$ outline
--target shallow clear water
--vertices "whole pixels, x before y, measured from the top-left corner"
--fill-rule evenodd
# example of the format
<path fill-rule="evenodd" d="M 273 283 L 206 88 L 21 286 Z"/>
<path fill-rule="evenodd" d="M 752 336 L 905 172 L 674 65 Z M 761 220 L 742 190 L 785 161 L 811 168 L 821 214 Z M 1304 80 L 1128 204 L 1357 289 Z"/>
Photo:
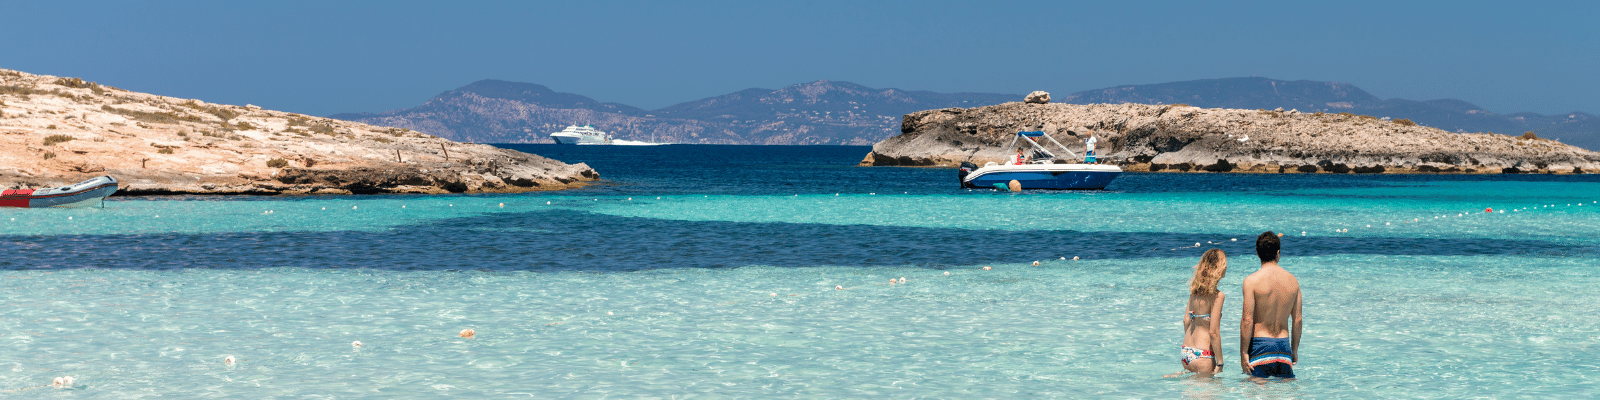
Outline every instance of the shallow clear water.
<path fill-rule="evenodd" d="M 358 196 L 111 199 L 103 209 L 0 209 L 0 322 L 3 326 L 0 396 L 122 398 L 157 397 L 729 397 L 1154 398 L 1189 397 L 1591 397 L 1600 387 L 1600 319 L 1593 318 L 1600 293 L 1600 179 L 1587 176 L 1328 176 L 1125 174 L 1107 191 L 1015 194 L 955 189 L 953 170 L 853 167 L 864 147 L 669 146 L 641 148 L 514 146 L 596 167 L 609 181 L 580 191 L 486 196 Z M 1284 262 L 1305 287 L 1307 326 L 1296 382 L 1246 383 L 1234 369 L 1212 381 L 1160 378 L 1180 369 L 1176 352 L 1189 268 L 1208 247 L 1228 251 L 1231 269 L 1221 286 L 1231 294 L 1254 268 L 1253 237 L 1266 229 L 1285 233 Z M 1237 333 L 1239 303 L 1231 300 L 1221 320 L 1225 335 Z M 70 390 L 35 387 L 65 374 L 79 379 Z M 1224 336 L 1230 370 L 1238 365 L 1236 339 Z M 455 336 L 466 327 L 478 331 L 472 340 Z"/>

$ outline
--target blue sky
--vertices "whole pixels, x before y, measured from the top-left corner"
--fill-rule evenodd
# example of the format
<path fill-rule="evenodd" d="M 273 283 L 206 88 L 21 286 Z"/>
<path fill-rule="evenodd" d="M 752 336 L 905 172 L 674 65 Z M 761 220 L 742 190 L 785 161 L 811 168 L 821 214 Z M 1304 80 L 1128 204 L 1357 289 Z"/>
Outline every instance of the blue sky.
<path fill-rule="evenodd" d="M 1380 97 L 1465 99 L 1495 112 L 1600 112 L 1600 2 L 1223 2 L 1078 2 L 702 1 L 470 2 L 350 1 L 194 2 L 165 1 L 47 2 L 0 1 L 0 67 L 41 74 L 78 77 L 136 91 L 321 115 L 343 112 L 372 112 L 416 106 L 439 93 L 486 78 L 545 84 L 556 90 L 651 109 L 753 87 L 774 88 L 821 79 L 914 90 L 1022 93 L 1038 89 L 1060 94 L 1117 85 L 1245 76 L 1350 82 Z"/>

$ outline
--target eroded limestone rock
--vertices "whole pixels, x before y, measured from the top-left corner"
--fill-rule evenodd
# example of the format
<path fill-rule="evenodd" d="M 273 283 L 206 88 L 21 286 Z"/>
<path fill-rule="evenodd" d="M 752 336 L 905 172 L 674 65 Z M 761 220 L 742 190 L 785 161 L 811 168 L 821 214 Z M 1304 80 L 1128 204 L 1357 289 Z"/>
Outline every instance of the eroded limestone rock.
<path fill-rule="evenodd" d="M 1030 104 L 1047 104 L 1050 100 L 1050 93 L 1043 91 L 1033 91 L 1026 96 L 1024 102 Z"/>
<path fill-rule="evenodd" d="M 599 175 L 585 164 L 568 164 L 535 155 L 478 144 L 459 143 L 412 131 L 262 109 L 254 106 L 231 106 L 131 92 L 78 80 L 0 69 L 0 142 L 0 188 L 31 188 L 65 185 L 100 175 L 112 175 L 124 184 L 120 194 L 270 194 L 515 192 L 571 188 L 599 179 Z"/>
<path fill-rule="evenodd" d="M 1410 126 L 1360 115 L 1231 109 L 1208 109 L 1179 105 L 1106 104 L 1083 105 L 1010 103 L 986 107 L 927 110 L 903 116 L 902 134 L 877 143 L 860 165 L 955 166 L 962 162 L 1002 162 L 1009 154 L 1005 148 L 1017 131 L 1043 129 L 1079 154 L 1090 131 L 1098 137 L 1097 154 L 1101 162 L 1118 164 L 1132 171 L 1303 173 L 1308 172 L 1347 173 L 1593 173 L 1600 169 L 1600 154 L 1551 140 L 1521 138 L 1489 133 L 1454 133 L 1422 126 Z"/>

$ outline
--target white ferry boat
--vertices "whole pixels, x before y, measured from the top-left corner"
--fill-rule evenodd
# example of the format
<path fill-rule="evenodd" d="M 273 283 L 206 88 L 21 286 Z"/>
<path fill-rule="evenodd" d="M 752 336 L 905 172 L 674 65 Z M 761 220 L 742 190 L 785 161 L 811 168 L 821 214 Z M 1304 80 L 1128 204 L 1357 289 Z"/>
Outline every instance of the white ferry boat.
<path fill-rule="evenodd" d="M 579 126 L 574 125 L 566 127 L 563 131 L 550 134 L 551 138 L 559 144 L 608 144 L 612 143 L 614 139 L 608 134 L 595 128 L 591 125 Z"/>
<path fill-rule="evenodd" d="M 597 145 L 619 145 L 650 146 L 659 145 L 660 143 L 645 142 L 617 139 L 606 133 L 595 128 L 591 125 L 579 126 L 567 126 L 563 131 L 551 133 L 551 138 L 560 144 Z"/>

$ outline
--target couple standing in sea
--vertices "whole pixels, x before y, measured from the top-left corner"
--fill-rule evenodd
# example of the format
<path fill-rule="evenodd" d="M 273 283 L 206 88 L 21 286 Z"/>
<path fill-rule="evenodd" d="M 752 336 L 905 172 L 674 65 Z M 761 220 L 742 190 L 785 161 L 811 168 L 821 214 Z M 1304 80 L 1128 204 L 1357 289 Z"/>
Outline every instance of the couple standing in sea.
<path fill-rule="evenodd" d="M 1298 362 L 1298 347 L 1302 331 L 1302 295 L 1296 277 L 1279 265 L 1280 236 L 1268 230 L 1256 239 L 1256 252 L 1261 262 L 1260 268 L 1245 279 L 1242 285 L 1243 308 L 1240 329 L 1240 352 L 1242 372 L 1256 378 L 1294 378 L 1293 367 Z M 1183 319 L 1184 335 L 1181 351 L 1185 372 L 1169 375 L 1178 376 L 1192 372 L 1202 377 L 1209 377 L 1221 372 L 1225 364 L 1221 344 L 1220 318 L 1225 296 L 1216 286 L 1226 274 L 1227 264 L 1226 254 L 1221 249 L 1212 249 L 1205 252 L 1197 265 L 1190 283 L 1190 294 Z"/>

